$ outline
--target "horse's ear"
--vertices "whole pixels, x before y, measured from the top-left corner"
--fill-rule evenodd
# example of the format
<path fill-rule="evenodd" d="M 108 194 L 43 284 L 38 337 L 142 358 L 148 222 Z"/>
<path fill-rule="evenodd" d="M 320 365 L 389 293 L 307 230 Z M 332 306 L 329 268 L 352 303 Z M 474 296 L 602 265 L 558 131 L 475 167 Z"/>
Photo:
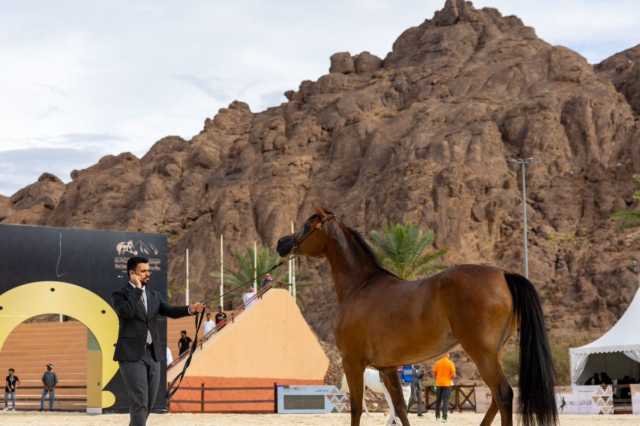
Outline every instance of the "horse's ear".
<path fill-rule="evenodd" d="M 318 215 L 322 218 L 324 219 L 327 215 L 327 214 L 326 210 L 320 207 L 316 207 L 315 210 Z"/>

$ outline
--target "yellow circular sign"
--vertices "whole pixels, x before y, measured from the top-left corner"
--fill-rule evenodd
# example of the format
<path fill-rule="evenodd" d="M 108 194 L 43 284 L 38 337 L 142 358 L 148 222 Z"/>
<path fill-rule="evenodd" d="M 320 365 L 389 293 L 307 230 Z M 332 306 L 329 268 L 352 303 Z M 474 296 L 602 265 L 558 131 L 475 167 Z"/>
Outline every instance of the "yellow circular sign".
<path fill-rule="evenodd" d="M 83 287 L 69 283 L 54 281 L 41 281 L 18 286 L 0 294 L 0 349 L 15 327 L 29 318 L 45 314 L 62 314 L 72 317 L 81 322 L 91 331 L 100 345 L 102 360 L 101 384 L 103 389 L 113 377 L 119 368 L 117 362 L 113 361 L 114 346 L 118 336 L 118 327 L 119 321 L 116 313 L 106 301 L 96 294 Z M 102 390 L 102 408 L 107 408 L 115 404 L 115 396 L 111 392 Z"/>

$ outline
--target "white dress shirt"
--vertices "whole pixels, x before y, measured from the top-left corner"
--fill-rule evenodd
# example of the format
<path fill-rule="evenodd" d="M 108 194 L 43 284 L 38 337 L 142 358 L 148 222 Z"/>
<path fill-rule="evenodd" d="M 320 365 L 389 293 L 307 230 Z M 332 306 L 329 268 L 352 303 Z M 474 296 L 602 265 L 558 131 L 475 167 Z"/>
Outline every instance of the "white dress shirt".
<path fill-rule="evenodd" d="M 147 303 L 146 286 L 142 286 L 141 291 L 142 289 L 142 300 L 145 310 L 146 313 L 148 308 Z M 153 343 L 152 337 L 150 332 L 151 331 L 147 330 L 147 334 L 146 343 L 147 344 L 149 345 Z M 135 284 L 134 284 L 130 282 L 129 283 L 132 287 L 137 288 Z"/>

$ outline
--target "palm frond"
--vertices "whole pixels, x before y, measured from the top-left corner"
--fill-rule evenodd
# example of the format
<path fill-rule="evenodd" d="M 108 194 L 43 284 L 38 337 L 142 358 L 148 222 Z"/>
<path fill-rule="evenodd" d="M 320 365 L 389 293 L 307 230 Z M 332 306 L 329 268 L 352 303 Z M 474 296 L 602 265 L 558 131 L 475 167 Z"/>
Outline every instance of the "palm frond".
<path fill-rule="evenodd" d="M 370 233 L 373 250 L 380 260 L 383 266 L 402 278 L 407 280 L 417 278 L 422 275 L 439 271 L 445 267 L 440 260 L 447 251 L 443 250 L 433 251 L 431 248 L 435 239 L 434 233 L 430 230 L 422 230 L 415 224 L 388 224 L 379 231 L 375 230 Z"/>
<path fill-rule="evenodd" d="M 234 265 L 224 272 L 224 276 L 225 284 L 234 287 L 245 286 L 252 287 L 254 279 L 254 252 L 253 247 L 248 247 L 239 252 L 231 251 L 231 255 Z M 267 247 L 259 246 L 257 252 L 257 262 L 256 272 L 258 280 L 280 261 L 279 255 Z M 277 269 L 271 272 L 274 281 L 279 281 L 284 277 L 285 271 L 282 269 Z M 211 276 L 220 279 L 220 273 L 218 270 L 210 274 Z"/>
<path fill-rule="evenodd" d="M 640 211 L 634 210 L 620 210 L 613 213 L 612 217 L 620 222 L 620 227 L 623 229 L 635 227 L 640 226 Z"/>

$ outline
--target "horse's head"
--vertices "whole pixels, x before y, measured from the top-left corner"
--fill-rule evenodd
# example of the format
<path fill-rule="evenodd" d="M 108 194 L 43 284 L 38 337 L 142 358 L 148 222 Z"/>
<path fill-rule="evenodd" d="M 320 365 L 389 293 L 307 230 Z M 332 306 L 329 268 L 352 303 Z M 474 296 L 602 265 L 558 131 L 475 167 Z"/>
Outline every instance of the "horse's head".
<path fill-rule="evenodd" d="M 322 256 L 325 251 L 329 237 L 324 225 L 335 218 L 334 214 L 322 208 L 317 208 L 316 213 L 309 217 L 304 223 L 301 229 L 293 234 L 285 236 L 279 239 L 277 245 L 277 250 L 280 256 L 284 257 L 291 253 L 307 256 L 318 257 Z"/>

